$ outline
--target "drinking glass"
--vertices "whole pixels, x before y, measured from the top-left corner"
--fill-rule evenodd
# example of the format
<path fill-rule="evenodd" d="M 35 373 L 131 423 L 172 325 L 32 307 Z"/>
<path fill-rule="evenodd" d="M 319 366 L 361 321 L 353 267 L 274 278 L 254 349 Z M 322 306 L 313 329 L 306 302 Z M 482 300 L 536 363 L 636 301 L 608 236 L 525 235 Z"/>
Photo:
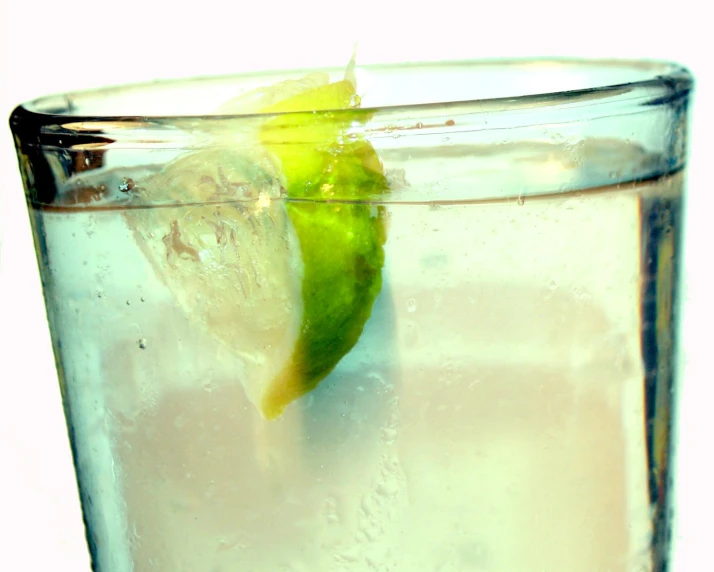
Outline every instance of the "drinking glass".
<path fill-rule="evenodd" d="M 158 82 L 46 97 L 18 107 L 10 118 L 25 189 L 93 567 L 100 572 L 450 571 L 533 572 L 666 571 L 670 548 L 673 427 L 685 170 L 691 75 L 676 64 L 640 61 L 516 60 L 351 67 L 347 70 L 294 71 Z"/>

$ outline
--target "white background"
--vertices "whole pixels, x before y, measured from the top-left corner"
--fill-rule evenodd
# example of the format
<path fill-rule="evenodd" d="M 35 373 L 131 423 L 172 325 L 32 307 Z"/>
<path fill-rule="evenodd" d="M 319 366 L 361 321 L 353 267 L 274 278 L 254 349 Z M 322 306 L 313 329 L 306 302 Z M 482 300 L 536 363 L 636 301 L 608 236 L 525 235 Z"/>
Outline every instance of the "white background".
<path fill-rule="evenodd" d="M 0 571 L 64 570 L 86 572 L 89 566 L 71 461 L 55 376 L 35 260 L 12 142 L 6 120 L 15 104 L 40 95 L 74 89 L 164 77 L 189 76 L 297 66 L 345 65 L 357 40 L 360 63 L 538 55 L 675 59 L 691 68 L 698 80 L 691 142 L 684 329 L 685 358 L 678 449 L 678 526 L 676 532 L 675 572 L 706 569 L 711 560 L 714 466 L 711 461 L 714 420 L 708 405 L 714 398 L 714 376 L 709 363 L 714 283 L 707 270 L 712 261 L 712 190 L 704 178 L 710 161 L 708 131 L 713 128 L 714 70 L 706 54 L 712 50 L 710 20 L 697 0 L 662 3 L 603 0 L 589 3 L 563 0 L 497 2 L 495 7 L 469 1 L 468 10 L 453 0 L 430 2 L 340 0 L 260 3 L 247 7 L 238 2 L 199 1 L 181 11 L 176 3 L 155 3 L 149 0 L 98 0 L 78 3 L 38 0 L 24 2 L 0 1 L 0 317 Z"/>

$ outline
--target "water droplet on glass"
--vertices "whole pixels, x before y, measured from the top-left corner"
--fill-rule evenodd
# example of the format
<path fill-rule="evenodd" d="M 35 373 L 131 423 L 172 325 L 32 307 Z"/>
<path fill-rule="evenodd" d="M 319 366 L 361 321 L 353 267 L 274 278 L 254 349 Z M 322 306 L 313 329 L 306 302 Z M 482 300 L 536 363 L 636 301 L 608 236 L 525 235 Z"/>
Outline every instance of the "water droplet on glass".
<path fill-rule="evenodd" d="M 423 128 L 424 126 L 422 122 L 418 122 L 416 125 L 416 128 L 419 129 Z"/>
<path fill-rule="evenodd" d="M 398 436 L 398 432 L 397 428 L 393 427 L 386 427 L 382 429 L 381 436 L 383 440 L 384 440 L 386 444 L 393 444 L 396 440 Z"/>
<path fill-rule="evenodd" d="M 415 312 L 417 307 L 416 301 L 414 299 L 410 299 L 407 303 L 407 311 L 411 313 Z"/>
<path fill-rule="evenodd" d="M 382 375 L 377 372 L 369 372 L 366 377 L 371 382 L 373 386 L 381 385 L 382 386 L 387 386 L 387 382 L 385 380 Z"/>
<path fill-rule="evenodd" d="M 128 300 L 126 300 L 126 305 L 128 306 L 130 305 L 130 301 Z"/>
<path fill-rule="evenodd" d="M 144 338 L 142 337 L 137 340 L 137 343 L 140 349 L 146 349 L 147 347 L 147 340 Z"/>
<path fill-rule="evenodd" d="M 134 188 L 135 184 L 133 180 L 130 178 L 124 178 L 122 182 L 119 186 L 119 191 L 126 193 L 130 191 Z"/>
<path fill-rule="evenodd" d="M 395 495 L 398 491 L 398 485 L 392 480 L 388 481 L 384 481 L 378 484 L 376 488 L 376 492 L 380 495 L 384 497 L 391 497 Z"/>
<path fill-rule="evenodd" d="M 518 196 L 517 203 L 519 206 L 523 206 L 525 202 L 525 198 L 523 194 L 521 192 Z"/>
<path fill-rule="evenodd" d="M 361 102 L 361 98 L 358 94 L 354 94 L 350 96 L 349 105 L 352 107 L 356 107 L 360 106 Z"/>

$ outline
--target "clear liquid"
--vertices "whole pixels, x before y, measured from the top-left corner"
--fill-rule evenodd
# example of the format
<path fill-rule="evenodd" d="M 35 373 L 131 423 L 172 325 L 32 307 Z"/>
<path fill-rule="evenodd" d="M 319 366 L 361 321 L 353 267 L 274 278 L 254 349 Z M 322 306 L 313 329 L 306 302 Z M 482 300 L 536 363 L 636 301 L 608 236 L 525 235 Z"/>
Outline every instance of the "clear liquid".
<path fill-rule="evenodd" d="M 663 571 L 666 566 L 668 452 L 672 374 L 672 312 L 680 223 L 682 175 L 676 174 L 641 183 L 578 192 L 449 205 L 389 204 L 383 289 L 360 341 L 318 388 L 289 407 L 278 421 L 264 421 L 249 401 L 239 379 L 242 366 L 236 352 L 217 341 L 156 274 L 120 211 L 35 211 L 48 303 L 94 567 L 105 572 L 348 571 L 532 572 Z M 188 206 L 167 209 L 168 219 L 182 219 Z"/>

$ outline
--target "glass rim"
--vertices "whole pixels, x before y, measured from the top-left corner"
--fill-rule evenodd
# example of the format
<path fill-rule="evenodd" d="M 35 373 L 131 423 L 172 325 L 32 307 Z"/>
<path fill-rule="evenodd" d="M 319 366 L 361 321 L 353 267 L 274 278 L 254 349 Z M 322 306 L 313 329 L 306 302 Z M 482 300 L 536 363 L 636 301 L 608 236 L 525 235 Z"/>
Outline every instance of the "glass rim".
<path fill-rule="evenodd" d="M 130 83 L 44 96 L 19 104 L 10 115 L 10 125 L 14 133 L 28 132 L 42 133 L 47 127 L 51 129 L 69 123 L 73 125 L 83 124 L 85 128 L 109 122 L 129 128 L 159 122 L 164 125 L 189 121 L 206 121 L 217 123 L 228 121 L 266 119 L 277 115 L 326 114 L 339 118 L 340 114 L 359 112 L 379 115 L 414 114 L 435 111 L 446 112 L 450 109 L 468 107 L 472 112 L 507 113 L 535 107 L 552 107 L 584 102 L 606 104 L 621 96 L 617 103 L 627 102 L 650 106 L 668 103 L 686 96 L 694 87 L 694 77 L 686 67 L 670 61 L 641 59 L 533 58 L 511 58 L 507 59 L 462 60 L 434 62 L 413 62 L 355 65 L 356 70 L 388 72 L 398 70 L 436 68 L 443 66 L 458 66 L 465 71 L 492 68 L 522 68 L 540 66 L 562 66 L 565 73 L 601 68 L 618 68 L 631 71 L 633 76 L 638 73 L 649 72 L 646 76 L 631 81 L 595 84 L 590 87 L 549 92 L 543 91 L 521 95 L 450 100 L 438 102 L 379 105 L 345 109 L 327 109 L 319 111 L 295 111 L 278 113 L 182 114 L 113 115 L 109 114 L 84 115 L 68 112 L 54 113 L 38 110 L 38 106 L 53 101 L 61 100 L 71 105 L 71 97 L 81 96 L 99 98 L 126 90 L 154 90 L 168 87 L 227 80 L 255 79 L 269 75 L 323 72 L 344 72 L 344 68 L 314 68 L 260 71 L 225 75 L 201 76 Z"/>

